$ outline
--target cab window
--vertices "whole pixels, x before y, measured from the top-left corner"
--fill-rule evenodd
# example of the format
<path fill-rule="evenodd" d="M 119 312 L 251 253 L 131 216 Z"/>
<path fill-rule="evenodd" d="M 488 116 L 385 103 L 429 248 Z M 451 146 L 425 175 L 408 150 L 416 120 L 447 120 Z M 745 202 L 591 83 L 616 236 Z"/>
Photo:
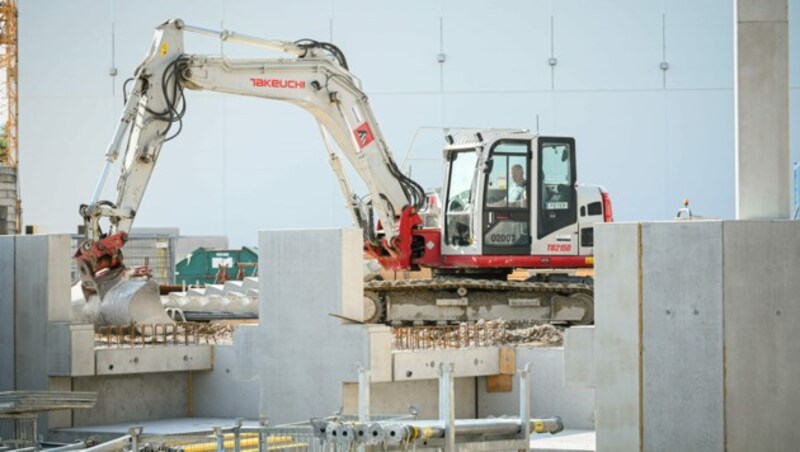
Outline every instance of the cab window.
<path fill-rule="evenodd" d="M 450 153 L 450 164 L 449 185 L 447 193 L 445 224 L 445 244 L 453 246 L 469 246 L 473 241 L 473 233 L 472 229 L 474 209 L 473 205 L 474 199 L 474 186 L 473 182 L 476 170 L 477 156 L 475 149 Z"/>

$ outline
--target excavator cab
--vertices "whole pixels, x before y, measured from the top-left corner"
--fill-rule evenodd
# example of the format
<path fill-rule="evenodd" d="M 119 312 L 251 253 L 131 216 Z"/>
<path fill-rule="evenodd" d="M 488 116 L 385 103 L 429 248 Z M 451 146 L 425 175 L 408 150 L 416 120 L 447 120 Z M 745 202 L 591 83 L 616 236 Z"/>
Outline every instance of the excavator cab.
<path fill-rule="evenodd" d="M 585 204 L 602 202 L 601 189 L 579 191 L 576 178 L 575 139 L 566 137 L 548 137 L 531 134 L 525 131 L 488 130 L 479 132 L 464 132 L 447 136 L 448 144 L 445 148 L 446 176 L 441 215 L 442 237 L 441 250 L 443 257 L 456 264 L 465 256 L 502 257 L 506 268 L 521 267 L 559 266 L 555 257 L 590 255 L 590 246 L 581 246 L 580 239 L 579 208 L 584 205 L 583 217 L 587 217 Z M 586 222 L 603 221 L 602 215 L 592 215 Z M 569 261 L 571 269 L 577 261 L 573 259 Z M 531 256 L 541 256 L 537 261 L 531 260 Z M 499 259 L 491 259 L 492 265 L 496 265 Z"/>

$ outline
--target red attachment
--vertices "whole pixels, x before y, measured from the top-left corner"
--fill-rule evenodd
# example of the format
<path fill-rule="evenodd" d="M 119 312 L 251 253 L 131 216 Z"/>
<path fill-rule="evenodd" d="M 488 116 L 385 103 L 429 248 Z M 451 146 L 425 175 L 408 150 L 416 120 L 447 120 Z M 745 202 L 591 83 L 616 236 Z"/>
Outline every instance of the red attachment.
<path fill-rule="evenodd" d="M 608 193 L 604 191 L 601 191 L 601 195 L 603 204 L 603 208 L 604 222 L 608 223 L 614 221 L 613 214 L 612 205 L 610 197 Z"/>
<path fill-rule="evenodd" d="M 123 248 L 127 240 L 127 233 L 123 232 L 118 233 L 94 242 L 90 241 L 83 243 L 74 256 L 82 268 L 82 271 L 89 273 L 91 277 L 94 277 L 100 272 L 107 269 L 115 269 L 123 266 L 121 249 Z"/>
<path fill-rule="evenodd" d="M 412 253 L 411 249 L 413 232 L 422 222 L 416 210 L 413 206 L 408 206 L 403 209 L 399 219 L 399 235 L 393 239 L 392 243 L 388 243 L 384 239 L 379 247 L 375 247 L 368 243 L 365 243 L 365 251 L 371 256 L 377 259 L 382 266 L 388 270 L 405 270 L 411 268 L 411 257 Z"/>

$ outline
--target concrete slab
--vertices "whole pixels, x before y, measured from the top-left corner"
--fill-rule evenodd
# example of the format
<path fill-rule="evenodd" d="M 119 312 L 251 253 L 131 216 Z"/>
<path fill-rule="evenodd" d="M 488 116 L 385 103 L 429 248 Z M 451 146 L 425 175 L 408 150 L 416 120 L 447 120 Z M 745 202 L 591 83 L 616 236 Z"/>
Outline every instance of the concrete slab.
<path fill-rule="evenodd" d="M 0 368 L 0 391 L 9 391 L 14 390 L 16 385 L 15 349 L 15 305 L 14 301 L 15 261 L 15 238 L 11 236 L 0 236 L 0 355 L 3 359 L 3 364 Z"/>
<path fill-rule="evenodd" d="M 800 441 L 800 430 L 795 426 L 800 403 L 800 391 L 796 390 L 800 370 L 800 343 L 797 329 L 800 324 L 800 305 L 797 298 L 800 293 L 800 238 L 800 221 L 739 221 L 724 223 L 724 337 L 726 353 L 725 358 L 725 430 L 727 451 L 761 450 L 796 450 Z M 758 416 L 758 428 L 753 428 L 754 415 Z"/>
<path fill-rule="evenodd" d="M 532 416 L 543 416 L 556 415 L 561 416 L 566 428 L 575 429 L 593 429 L 595 424 L 594 411 L 594 390 L 587 388 L 568 388 L 564 386 L 564 349 L 559 347 L 516 347 L 516 366 L 519 370 L 527 363 L 531 363 L 532 385 L 530 398 Z M 514 375 L 512 392 L 502 393 L 486 393 L 486 378 L 478 378 L 478 417 L 509 415 L 519 415 L 519 383 L 518 376 Z"/>
<path fill-rule="evenodd" d="M 597 449 L 604 451 L 640 451 L 641 400 L 640 333 L 641 297 L 639 286 L 640 269 L 640 225 L 619 223 L 615 224 L 608 223 L 595 225 L 595 334 L 594 353 L 595 360 Z"/>
<path fill-rule="evenodd" d="M 718 221 L 647 223 L 642 225 L 642 368 L 644 385 L 642 389 L 644 450 L 724 450 L 724 434 L 722 314 L 723 307 L 722 274 L 722 222 Z M 690 253 L 675 252 L 676 244 Z"/>

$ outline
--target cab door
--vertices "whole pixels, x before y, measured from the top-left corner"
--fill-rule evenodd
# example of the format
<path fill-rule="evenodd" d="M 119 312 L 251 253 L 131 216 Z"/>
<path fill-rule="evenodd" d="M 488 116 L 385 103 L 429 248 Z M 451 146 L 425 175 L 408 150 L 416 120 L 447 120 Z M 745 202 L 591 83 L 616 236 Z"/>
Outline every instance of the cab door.
<path fill-rule="evenodd" d="M 484 184 L 483 209 L 483 255 L 531 255 L 531 190 L 529 179 L 531 164 L 531 142 L 527 140 L 500 140 L 492 146 L 485 170 Z"/>
<path fill-rule="evenodd" d="M 536 141 L 538 172 L 536 191 L 537 241 L 534 252 L 546 254 L 577 254 L 577 204 L 575 142 L 573 138 L 553 137 L 539 137 Z"/>

